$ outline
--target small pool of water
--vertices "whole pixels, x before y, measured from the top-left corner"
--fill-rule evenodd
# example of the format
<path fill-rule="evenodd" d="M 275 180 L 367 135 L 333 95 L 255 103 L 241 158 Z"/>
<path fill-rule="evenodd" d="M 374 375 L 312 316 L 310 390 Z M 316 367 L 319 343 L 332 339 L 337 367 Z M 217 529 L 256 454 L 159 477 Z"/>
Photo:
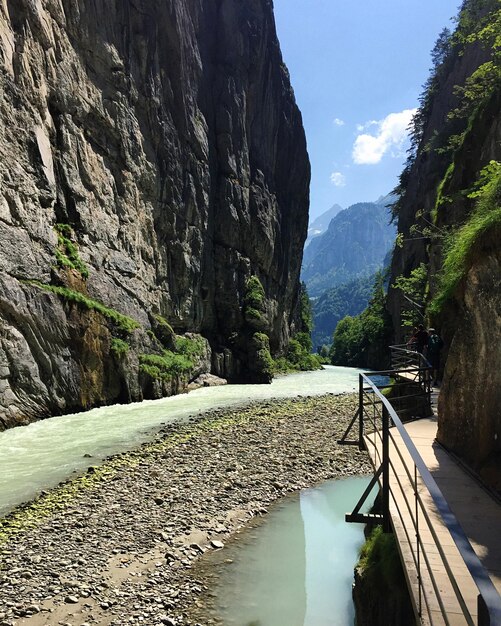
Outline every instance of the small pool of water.
<path fill-rule="evenodd" d="M 366 476 L 328 482 L 317 488 L 302 491 L 297 497 L 288 499 L 272 509 L 263 524 L 243 534 L 241 538 L 218 553 L 218 559 L 224 559 L 219 569 L 216 590 L 218 611 L 226 626 L 348 626 L 354 624 L 354 609 L 351 596 L 353 572 L 364 537 L 362 525 L 345 523 L 344 514 L 352 510 L 369 481 Z"/>

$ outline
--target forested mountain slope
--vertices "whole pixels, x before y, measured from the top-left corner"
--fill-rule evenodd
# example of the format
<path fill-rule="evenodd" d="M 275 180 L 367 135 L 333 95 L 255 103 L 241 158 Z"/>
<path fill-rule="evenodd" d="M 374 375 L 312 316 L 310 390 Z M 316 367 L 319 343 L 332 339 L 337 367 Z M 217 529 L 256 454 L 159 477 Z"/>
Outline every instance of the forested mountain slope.
<path fill-rule="evenodd" d="M 359 277 L 371 275 L 381 268 L 385 256 L 394 244 L 395 226 L 389 223 L 390 215 L 389 210 L 382 204 L 368 202 L 355 204 L 339 213 L 332 219 L 326 232 L 312 240 L 305 250 L 301 276 L 307 287 L 309 295 L 313 297 L 319 296 L 327 289 L 350 281 Z"/>

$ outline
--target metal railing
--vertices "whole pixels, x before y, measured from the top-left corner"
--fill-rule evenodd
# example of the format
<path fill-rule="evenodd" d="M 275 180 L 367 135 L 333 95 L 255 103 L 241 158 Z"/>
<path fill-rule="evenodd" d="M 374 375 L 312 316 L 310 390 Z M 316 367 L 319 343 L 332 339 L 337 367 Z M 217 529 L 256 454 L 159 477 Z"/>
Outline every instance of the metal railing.
<path fill-rule="evenodd" d="M 430 375 L 431 365 L 424 355 L 416 350 L 410 348 L 408 344 L 390 345 L 391 360 L 392 368 L 396 370 L 403 371 L 407 369 L 413 369 L 428 370 L 426 378 L 430 382 Z"/>
<path fill-rule="evenodd" d="M 377 469 L 373 478 L 351 514 L 346 516 L 347 521 L 362 522 L 380 520 L 386 533 L 391 529 L 390 505 L 393 512 L 393 525 L 397 524 L 405 537 L 405 542 L 418 578 L 414 582 L 408 577 L 407 582 L 411 588 L 415 611 L 423 623 L 436 623 L 435 615 L 441 615 L 440 623 L 451 624 L 450 608 L 444 604 L 443 590 L 446 586 L 456 603 L 455 618 L 462 613 L 465 623 L 471 626 L 501 626 L 501 598 L 431 474 L 412 441 L 395 409 L 382 391 L 388 384 L 377 384 L 371 379 L 375 375 L 367 373 L 359 376 L 359 408 L 355 417 L 358 418 L 358 442 L 346 441 L 347 431 L 343 443 L 358 443 L 360 447 L 372 446 L 372 458 Z M 426 502 L 430 497 L 443 524 L 449 532 L 478 591 L 477 602 L 477 622 L 474 612 L 465 600 L 462 587 L 455 578 L 448 556 L 433 522 L 434 513 Z M 360 513 L 361 507 L 373 488 L 378 482 L 381 488 L 382 515 L 365 515 Z M 441 573 L 438 577 L 436 562 L 438 558 Z"/>

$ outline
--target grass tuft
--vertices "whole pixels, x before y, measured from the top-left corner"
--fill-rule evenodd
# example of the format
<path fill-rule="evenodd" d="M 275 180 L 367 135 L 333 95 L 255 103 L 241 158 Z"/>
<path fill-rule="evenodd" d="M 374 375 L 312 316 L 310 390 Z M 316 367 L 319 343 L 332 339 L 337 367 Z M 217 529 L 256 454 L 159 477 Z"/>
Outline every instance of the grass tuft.
<path fill-rule="evenodd" d="M 445 256 L 437 292 L 430 304 L 429 311 L 433 314 L 439 314 L 445 304 L 453 295 L 459 284 L 466 274 L 471 264 L 471 254 L 479 240 L 489 231 L 496 227 L 501 227 L 501 163 L 492 160 L 489 165 L 482 170 L 477 188 L 469 194 L 469 198 L 477 198 L 476 206 L 471 216 L 466 223 L 450 235 L 446 241 Z"/>
<path fill-rule="evenodd" d="M 26 281 L 26 283 L 57 295 L 66 301 L 77 305 L 86 310 L 93 310 L 99 313 L 111 321 L 120 329 L 127 333 L 131 333 L 140 326 L 139 322 L 112 309 L 107 307 L 100 302 L 92 299 L 80 293 L 65 287 L 51 285 L 34 280 Z"/>
<path fill-rule="evenodd" d="M 74 235 L 71 228 L 68 224 L 56 224 L 54 228 L 58 238 L 58 246 L 55 251 L 57 263 L 60 267 L 64 267 L 76 270 L 80 273 L 82 277 L 86 279 L 89 275 L 89 271 L 84 262 L 80 259 L 77 247 L 70 238 Z"/>

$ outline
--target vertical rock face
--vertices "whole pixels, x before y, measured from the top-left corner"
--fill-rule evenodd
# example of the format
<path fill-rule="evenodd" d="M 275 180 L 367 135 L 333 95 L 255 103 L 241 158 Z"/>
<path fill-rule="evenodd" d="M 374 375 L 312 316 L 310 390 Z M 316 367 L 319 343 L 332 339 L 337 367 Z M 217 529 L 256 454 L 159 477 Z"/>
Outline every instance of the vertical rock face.
<path fill-rule="evenodd" d="M 451 272 L 450 266 L 444 269 L 444 260 L 448 258 L 452 238 L 466 226 L 474 235 L 463 245 L 468 252 L 461 257 L 461 275 L 438 306 L 432 307 L 429 321 L 438 328 L 446 343 L 442 355 L 445 366 L 439 400 L 438 440 L 457 454 L 496 489 L 501 490 L 501 353 L 499 347 L 501 332 L 501 229 L 494 216 L 500 205 L 499 180 L 491 177 L 491 189 L 498 188 L 497 194 L 491 194 L 488 207 L 484 197 L 483 214 L 479 213 L 478 189 L 485 181 L 486 168 L 491 161 L 501 162 L 501 93 L 499 83 L 499 59 L 483 39 L 473 40 L 459 52 L 452 50 L 435 85 L 416 158 L 406 174 L 406 191 L 400 202 L 399 232 L 403 234 L 404 246 L 394 252 L 392 266 L 392 281 L 399 275 L 407 276 L 423 262 L 428 268 L 427 294 L 430 301 L 444 291 L 442 277 Z M 479 90 L 468 118 L 461 120 L 454 111 L 466 104 L 460 87 L 472 88 L 485 67 L 497 68 L 496 80 Z M 402 293 L 393 288 L 389 295 L 389 306 L 394 322 L 397 342 L 403 339 L 401 325 Z M 484 1 L 481 13 L 472 25 L 494 24 L 500 5 Z M 450 135 L 456 142 L 453 149 L 445 147 Z M 475 220 L 486 225 L 475 231 Z"/>
<path fill-rule="evenodd" d="M 255 273 L 264 285 L 271 350 L 284 348 L 294 323 L 302 249 L 307 227 L 309 167 L 302 124 L 276 38 L 271 0 L 29 0 L 0 0 L 0 419 L 5 427 L 42 416 L 117 400 L 141 399 L 147 392 L 138 372 L 138 354 L 155 351 L 154 327 L 159 315 L 170 323 L 176 333 L 199 332 L 211 342 L 215 372 L 227 376 L 245 375 L 244 367 L 232 353 L 232 343 L 242 324 L 242 300 L 246 278 Z M 125 334 L 131 349 L 121 360 L 110 349 L 114 338 L 125 336 L 110 316 L 75 301 L 65 292 L 49 292 L 43 285 L 53 285 L 81 294 L 137 321 L 140 327 Z"/>

